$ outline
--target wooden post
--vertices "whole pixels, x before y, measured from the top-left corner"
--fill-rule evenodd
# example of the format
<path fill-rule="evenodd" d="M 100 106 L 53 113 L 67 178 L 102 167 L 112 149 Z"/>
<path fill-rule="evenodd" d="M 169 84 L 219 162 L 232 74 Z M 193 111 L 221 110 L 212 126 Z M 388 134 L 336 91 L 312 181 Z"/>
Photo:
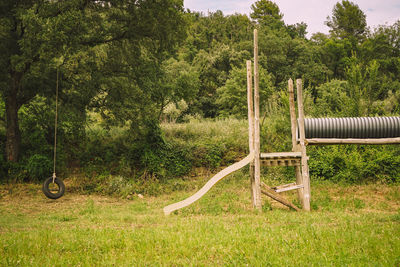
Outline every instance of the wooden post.
<path fill-rule="evenodd" d="M 292 150 L 293 152 L 300 151 L 299 149 L 299 145 L 297 144 L 296 135 L 296 123 L 297 125 L 296 119 L 295 102 L 294 98 L 293 81 L 292 79 L 289 79 L 288 83 L 289 99 L 290 116 L 291 122 L 292 145 Z"/>
<path fill-rule="evenodd" d="M 301 79 L 296 79 L 297 97 L 298 106 L 299 120 L 299 125 L 300 141 L 301 155 L 302 153 L 301 160 L 301 167 L 303 186 L 304 184 L 303 193 L 303 209 L 310 212 L 310 184 L 308 164 L 308 158 L 306 154 L 305 134 L 304 123 L 304 110 L 303 106 L 302 87 L 302 83 Z"/>
<path fill-rule="evenodd" d="M 295 103 L 294 99 L 293 80 L 291 79 L 290 78 L 288 82 L 289 100 L 290 115 L 291 123 L 292 147 L 292 151 L 295 152 L 301 152 L 301 148 L 300 147 L 297 143 L 296 136 L 296 124 L 297 126 L 296 117 Z M 296 180 L 297 185 L 303 184 L 303 182 L 301 174 L 301 170 L 300 166 L 295 166 L 295 170 Z M 303 188 L 299 188 L 297 191 L 299 200 L 303 207 L 304 209 L 304 201 L 303 194 L 304 196 Z"/>
<path fill-rule="evenodd" d="M 254 192 L 255 200 L 254 205 L 256 209 L 261 210 L 262 206 L 261 199 L 261 189 L 260 166 L 260 123 L 259 119 L 260 115 L 259 108 L 259 84 L 258 61 L 258 34 L 257 29 L 254 29 L 254 118 L 255 116 L 254 125 L 254 158 L 255 156 L 254 163 Z"/>
<path fill-rule="evenodd" d="M 249 61 L 246 61 L 247 71 L 247 89 L 248 111 L 249 134 L 249 151 L 250 153 L 254 153 L 254 108 L 253 99 L 252 76 L 252 65 L 251 60 L 247 60 Z M 251 195 L 252 203 L 255 208 L 256 204 L 256 193 L 257 191 L 255 187 L 254 172 L 255 172 L 254 165 L 254 160 L 252 160 L 249 167 L 250 177 Z"/>

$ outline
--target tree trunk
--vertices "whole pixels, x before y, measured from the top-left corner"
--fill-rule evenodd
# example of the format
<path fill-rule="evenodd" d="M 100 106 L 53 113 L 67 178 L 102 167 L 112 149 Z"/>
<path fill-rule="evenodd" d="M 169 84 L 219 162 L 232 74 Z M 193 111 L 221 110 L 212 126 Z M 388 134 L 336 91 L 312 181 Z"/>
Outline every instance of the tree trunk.
<path fill-rule="evenodd" d="M 21 137 L 20 132 L 18 121 L 18 111 L 20 107 L 18 104 L 18 98 L 17 100 L 19 86 L 20 82 L 20 77 L 17 73 L 13 73 L 12 77 L 12 81 L 10 85 L 10 90 L 6 93 L 5 98 L 6 120 L 6 155 L 7 161 L 16 162 L 18 161 L 21 141 Z"/>

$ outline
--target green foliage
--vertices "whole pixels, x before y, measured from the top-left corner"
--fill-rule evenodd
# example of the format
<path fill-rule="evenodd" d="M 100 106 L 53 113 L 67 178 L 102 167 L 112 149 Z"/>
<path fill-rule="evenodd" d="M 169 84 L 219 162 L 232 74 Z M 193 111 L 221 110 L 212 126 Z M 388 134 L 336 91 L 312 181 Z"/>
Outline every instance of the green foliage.
<path fill-rule="evenodd" d="M 306 114 L 317 117 L 400 115 L 400 22 L 367 31 L 365 14 L 356 4 L 344 0 L 336 4 L 326 24 L 332 29 L 329 35 L 318 33 L 307 39 L 307 25 L 301 22 L 286 26 L 278 5 L 272 1 L 260 0 L 252 4 L 250 17 L 243 14 L 225 15 L 220 11 L 205 14 L 183 10 L 183 2 L 179 0 L 158 1 L 106 1 L 102 4 L 88 1 L 7 2 L 1 3 L 0 36 L 0 67 L 4 70 L 0 76 L 0 180 L 8 176 L 15 180 L 37 179 L 35 169 L 44 170 L 45 166 L 38 165 L 41 157 L 50 158 L 53 150 L 55 90 L 58 75 L 59 95 L 59 113 L 57 171 L 67 172 L 82 167 L 87 177 L 120 176 L 128 183 L 148 181 L 158 187 L 161 182 L 169 181 L 171 177 L 188 175 L 194 167 L 204 167 L 212 171 L 236 161 L 247 153 L 247 122 L 233 119 L 247 117 L 245 61 L 253 57 L 253 29 L 258 27 L 262 147 L 262 151 L 287 151 L 291 148 L 287 90 L 287 79 L 303 78 Z M 337 151 L 328 147 L 326 153 L 342 164 L 326 161 L 323 153 L 313 152 L 317 164 L 313 167 L 317 176 L 336 181 L 362 182 L 371 179 L 397 183 L 397 154 L 390 149 L 375 150 L 371 148 Z M 280 180 L 293 175 L 289 169 L 274 172 Z M 222 120 L 198 120 L 202 118 L 230 118 Z M 369 153 L 376 153 L 374 159 Z"/>
<path fill-rule="evenodd" d="M 189 106 L 187 104 L 183 99 L 177 103 L 170 103 L 166 106 L 165 107 L 163 111 L 164 113 L 164 119 L 163 117 L 164 122 L 175 123 L 179 118 L 181 122 L 182 121 L 184 120 L 184 116 L 183 115 Z"/>
<path fill-rule="evenodd" d="M 322 40 L 321 45 L 321 52 L 320 54 L 325 66 L 326 65 L 331 72 L 331 77 L 338 79 L 344 78 L 345 69 L 347 65 L 347 60 L 351 55 L 353 48 L 350 40 L 346 39 L 338 39 L 333 37 L 331 38 Z"/>
<path fill-rule="evenodd" d="M 193 151 L 192 160 L 194 164 L 194 166 L 199 167 L 205 167 L 214 170 L 219 167 L 220 167 L 223 157 L 223 156 L 226 151 L 226 149 L 223 145 L 219 144 L 206 144 L 202 147 L 198 147 Z"/>
<path fill-rule="evenodd" d="M 41 181 L 48 177 L 52 176 L 52 169 L 53 165 L 51 160 L 46 156 L 37 154 L 35 154 L 28 159 L 26 165 L 27 173 L 31 181 Z"/>
<path fill-rule="evenodd" d="M 352 99 L 349 98 L 348 93 L 348 85 L 347 81 L 333 80 L 332 81 L 325 83 L 315 89 L 318 96 L 316 100 L 314 111 L 314 116 L 341 117 L 350 116 L 351 114 L 350 110 Z"/>
<path fill-rule="evenodd" d="M 366 16 L 362 10 L 354 3 L 346 0 L 342 0 L 342 2 L 335 5 L 332 12 L 332 18 L 328 17 L 327 20 L 326 25 L 331 28 L 331 33 L 335 36 L 337 36 L 343 39 L 346 38 L 355 38 L 358 40 L 363 37 L 366 31 L 367 24 L 366 21 Z"/>
<path fill-rule="evenodd" d="M 399 173 L 400 161 L 400 156 L 394 147 L 356 146 L 348 146 L 338 146 L 316 147 L 309 150 L 310 158 L 309 162 L 311 175 L 315 179 L 322 179 L 337 182 L 354 183 L 358 184 L 368 182 L 399 183 L 400 179 Z"/>
<path fill-rule="evenodd" d="M 186 174 L 190 171 L 192 163 L 188 160 L 189 151 L 188 148 L 166 142 L 164 139 L 158 124 L 150 123 L 141 130 L 141 134 L 136 135 L 132 135 L 130 129 L 116 128 L 109 132 L 103 129 L 92 129 L 87 136 L 85 151 L 81 155 L 80 159 L 87 176 L 96 176 L 100 174 L 117 174 L 136 179 L 169 179 L 172 177 L 179 177 Z"/>
<path fill-rule="evenodd" d="M 229 72 L 229 77 L 224 86 L 217 89 L 218 97 L 216 102 L 219 106 L 220 114 L 221 117 L 226 117 L 233 116 L 239 118 L 247 118 L 248 114 L 247 113 L 247 75 L 246 68 L 234 68 Z M 271 96 L 274 89 L 271 76 L 267 73 L 265 69 L 259 67 L 259 89 L 260 103 L 265 103 L 270 96 Z"/>
<path fill-rule="evenodd" d="M 193 63 L 199 74 L 200 85 L 196 100 L 189 108 L 191 113 L 198 113 L 207 118 L 210 117 L 215 117 L 219 114 L 218 106 L 216 102 L 217 98 L 217 90 L 225 84 L 233 67 L 243 66 L 243 62 L 250 56 L 246 51 L 237 51 L 225 44 L 220 44 L 218 43 L 213 45 L 214 47 L 208 53 L 204 50 L 200 50 L 196 57 L 194 58 Z"/>
<path fill-rule="evenodd" d="M 279 8 L 277 4 L 271 1 L 267 0 L 260 0 L 255 2 L 255 3 L 251 5 L 252 12 L 251 12 L 250 16 L 252 19 L 257 21 L 261 25 L 273 28 L 278 28 L 283 26 L 284 24 L 282 20 L 283 14 L 281 13 Z"/>
<path fill-rule="evenodd" d="M 94 109 L 108 119 L 109 124 L 123 124 L 128 121 L 135 125 L 147 120 L 157 119 L 157 112 L 151 112 L 159 104 L 157 97 L 164 89 L 158 85 L 162 82 L 161 71 L 162 62 L 173 54 L 179 41 L 184 37 L 185 22 L 183 16 L 183 1 L 167 0 L 169 1 L 143 1 L 139 3 L 127 1 L 107 2 L 102 3 L 77 1 L 73 2 L 12 2 L 2 5 L 0 22 L 1 40 L 0 52 L 3 56 L 0 62 L 6 73 L 0 76 L 1 90 L 0 94 L 6 103 L 7 123 L 7 144 L 6 148 L 7 160 L 18 161 L 24 149 L 21 146 L 18 111 L 22 106 L 31 104 L 38 95 L 49 100 L 53 99 L 56 80 L 60 73 L 60 101 L 66 114 L 75 119 L 79 118 L 82 130 L 87 109 Z M 73 133 L 75 138 L 82 139 L 77 133 Z M 21 142 L 25 142 L 26 137 L 23 133 Z M 23 117 L 27 114 L 19 114 Z"/>
<path fill-rule="evenodd" d="M 388 82 L 387 76 L 382 78 L 379 72 L 380 66 L 377 61 L 373 60 L 366 66 L 359 62 L 359 59 L 354 56 L 348 59 L 348 66 L 346 69 L 345 74 L 347 81 L 332 80 L 317 87 L 315 91 L 317 96 L 315 101 L 314 116 L 322 116 L 353 117 L 396 114 L 395 110 L 399 103 L 397 97 L 393 94 L 391 90 L 387 91 L 387 87 L 392 88 L 394 82 Z M 381 99 L 385 99 L 385 94 L 387 98 L 390 94 L 392 105 L 387 101 Z"/>

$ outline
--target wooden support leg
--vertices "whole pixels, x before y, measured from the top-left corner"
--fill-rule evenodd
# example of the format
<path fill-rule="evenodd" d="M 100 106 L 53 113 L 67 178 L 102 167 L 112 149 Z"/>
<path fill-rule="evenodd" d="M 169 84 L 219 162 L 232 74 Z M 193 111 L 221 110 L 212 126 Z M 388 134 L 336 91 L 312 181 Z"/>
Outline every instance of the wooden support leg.
<path fill-rule="evenodd" d="M 294 97 L 293 80 L 289 78 L 288 82 L 289 102 L 289 106 L 291 122 L 292 147 L 292 151 L 295 152 L 301 152 L 301 147 L 297 143 L 296 130 L 296 126 L 297 122 L 296 117 L 295 102 Z M 303 181 L 301 171 L 301 167 L 299 166 L 295 166 L 296 182 L 298 185 L 302 184 L 303 186 Z M 299 200 L 302 205 L 303 209 L 304 207 L 304 192 L 303 188 L 301 188 L 297 190 L 298 192 L 298 196 Z"/>
<path fill-rule="evenodd" d="M 310 181 L 309 176 L 308 161 L 308 157 L 306 156 L 302 157 L 302 162 L 301 166 L 302 170 L 302 179 L 304 187 L 303 190 L 303 200 L 302 205 L 303 203 L 303 209 L 307 211 L 310 211 L 310 200 L 311 196 L 310 191 Z"/>
<path fill-rule="evenodd" d="M 302 83 L 301 79 L 296 79 L 297 95 L 298 106 L 299 120 L 300 143 L 301 153 L 301 172 L 303 184 L 304 185 L 303 192 L 303 206 L 304 210 L 309 211 L 310 209 L 310 184 L 309 175 L 308 162 L 308 158 L 306 154 L 305 134 L 304 123 L 304 111 L 303 107 L 302 88 Z"/>
<path fill-rule="evenodd" d="M 252 64 L 250 60 L 249 59 L 246 63 L 247 67 L 247 89 L 248 111 L 249 134 L 249 149 L 250 153 L 254 152 L 254 107 L 253 100 L 252 75 Z M 250 176 L 250 182 L 251 196 L 253 207 L 256 207 L 257 197 L 257 191 L 255 181 L 255 172 L 254 159 L 250 164 L 249 168 Z"/>
<path fill-rule="evenodd" d="M 296 184 L 299 185 L 304 185 L 301 173 L 301 167 L 299 166 L 295 166 Z M 303 208 L 304 208 L 304 192 L 303 188 L 299 188 L 298 190 L 297 188 L 298 198 L 299 200 Z"/>

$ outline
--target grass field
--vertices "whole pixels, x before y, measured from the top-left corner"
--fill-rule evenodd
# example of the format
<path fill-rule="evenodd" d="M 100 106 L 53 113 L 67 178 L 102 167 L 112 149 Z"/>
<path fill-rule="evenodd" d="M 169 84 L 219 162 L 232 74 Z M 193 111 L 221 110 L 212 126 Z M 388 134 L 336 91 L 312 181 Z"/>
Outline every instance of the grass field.
<path fill-rule="evenodd" d="M 312 213 L 290 211 L 276 202 L 265 199 L 262 213 L 251 210 L 247 174 L 243 170 L 224 179 L 202 199 L 193 205 L 167 217 L 162 214 L 162 207 L 173 202 L 187 197 L 206 181 L 206 177 L 183 181 L 191 184 L 190 191 L 177 191 L 172 194 L 155 197 L 145 196 L 141 198 L 135 196 L 131 201 L 96 195 L 81 195 L 67 191 L 64 197 L 55 201 L 47 199 L 40 193 L 40 185 L 0 185 L 0 266 L 181 266 L 185 265 L 208 266 L 230 265 L 267 266 L 400 266 L 400 186 L 388 185 L 368 185 L 360 186 L 336 185 L 326 182 L 313 182 L 312 187 Z M 296 198 L 293 193 L 286 196 L 291 199 Z"/>

